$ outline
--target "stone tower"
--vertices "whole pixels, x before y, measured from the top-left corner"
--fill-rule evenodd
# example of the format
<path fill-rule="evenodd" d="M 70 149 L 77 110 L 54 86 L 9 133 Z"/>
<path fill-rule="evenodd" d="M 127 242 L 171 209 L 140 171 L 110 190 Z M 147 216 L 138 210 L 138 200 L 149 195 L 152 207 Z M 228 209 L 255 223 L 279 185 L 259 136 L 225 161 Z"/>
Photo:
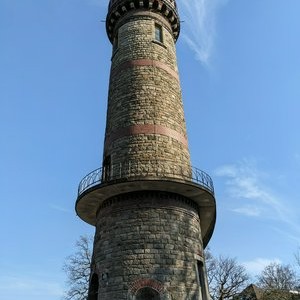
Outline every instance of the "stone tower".
<path fill-rule="evenodd" d="M 181 300 L 190 299 L 209 300 L 203 250 L 210 239 L 213 232 L 216 216 L 216 211 L 213 184 L 210 177 L 205 173 L 191 166 L 176 58 L 175 43 L 179 35 L 180 23 L 175 0 L 110 0 L 106 22 L 106 28 L 108 37 L 112 44 L 112 52 L 107 114 L 102 167 L 89 174 L 80 182 L 76 204 L 76 210 L 81 219 L 96 227 L 88 300 L 155 299 L 166 299 Z"/>

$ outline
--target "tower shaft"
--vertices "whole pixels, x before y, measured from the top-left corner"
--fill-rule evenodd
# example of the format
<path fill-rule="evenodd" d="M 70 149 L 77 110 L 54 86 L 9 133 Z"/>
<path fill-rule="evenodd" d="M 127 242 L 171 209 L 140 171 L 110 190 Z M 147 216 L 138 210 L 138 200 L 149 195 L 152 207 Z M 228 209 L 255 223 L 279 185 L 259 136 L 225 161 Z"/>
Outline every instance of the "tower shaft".
<path fill-rule="evenodd" d="M 110 0 L 106 24 L 108 36 L 113 45 L 102 168 L 96 170 L 87 175 L 80 183 L 76 205 L 76 211 L 82 219 L 96 227 L 89 295 L 88 300 L 104 299 L 108 300 L 135 299 L 194 299 L 205 300 L 209 299 L 203 251 L 212 234 L 215 222 L 215 202 L 212 181 L 207 174 L 191 166 L 186 130 L 176 56 L 175 43 L 179 33 L 179 20 L 175 0 L 146 1 Z"/>
<path fill-rule="evenodd" d="M 115 27 L 114 32 L 114 41 L 109 92 L 106 134 L 104 152 L 104 161 L 108 160 L 114 165 L 121 163 L 133 163 L 146 161 L 152 164 L 156 161 L 164 168 L 180 167 L 188 168 L 190 163 L 181 93 L 176 58 L 174 39 L 170 23 L 162 16 L 156 13 L 140 10 L 134 10 L 125 15 Z"/>

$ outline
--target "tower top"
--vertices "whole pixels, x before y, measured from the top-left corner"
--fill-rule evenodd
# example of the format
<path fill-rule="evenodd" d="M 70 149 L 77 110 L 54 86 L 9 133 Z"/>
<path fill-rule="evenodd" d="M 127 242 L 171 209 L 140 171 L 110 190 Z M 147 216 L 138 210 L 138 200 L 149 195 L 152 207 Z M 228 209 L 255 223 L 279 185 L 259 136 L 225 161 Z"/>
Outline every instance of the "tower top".
<path fill-rule="evenodd" d="M 109 40 L 113 43 L 114 31 L 116 25 L 123 15 L 124 16 L 127 12 L 134 10 L 141 10 L 158 13 L 162 16 L 169 22 L 172 29 L 173 37 L 176 42 L 179 35 L 180 29 L 180 22 L 176 4 L 175 0 L 110 0 L 108 8 L 108 13 L 106 19 L 106 29 L 108 36 Z"/>

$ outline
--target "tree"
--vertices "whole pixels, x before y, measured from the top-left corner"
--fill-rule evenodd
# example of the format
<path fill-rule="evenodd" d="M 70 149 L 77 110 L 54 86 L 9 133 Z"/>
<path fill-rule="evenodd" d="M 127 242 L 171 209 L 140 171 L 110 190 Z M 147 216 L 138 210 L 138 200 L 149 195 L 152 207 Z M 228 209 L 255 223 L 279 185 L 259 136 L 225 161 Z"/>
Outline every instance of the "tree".
<path fill-rule="evenodd" d="M 206 269 L 207 267 L 208 280 L 211 297 L 214 300 L 220 300 L 231 299 L 235 296 L 244 288 L 248 281 L 249 277 L 247 273 L 245 268 L 237 263 L 236 259 L 233 258 L 220 256 L 216 258 L 208 251 L 206 251 Z"/>
<path fill-rule="evenodd" d="M 67 281 L 68 289 L 65 293 L 64 299 L 69 300 L 83 300 L 87 299 L 89 284 L 90 269 L 91 263 L 92 253 L 91 246 L 92 238 L 87 236 L 80 236 L 78 241 L 76 243 L 76 252 L 72 255 L 66 258 L 63 268 L 67 275 Z"/>
<path fill-rule="evenodd" d="M 266 290 L 290 290 L 294 289 L 297 285 L 297 280 L 296 275 L 293 269 L 288 265 L 283 265 L 276 263 L 271 263 L 263 269 L 262 273 L 258 276 L 258 286 Z"/>
<path fill-rule="evenodd" d="M 295 273 L 293 269 L 288 265 L 283 265 L 276 263 L 272 263 L 266 266 L 258 277 L 258 281 L 257 283 L 264 291 L 263 295 L 262 300 L 285 300 L 296 299 L 297 295 L 292 294 L 290 291 L 296 289 L 297 285 L 297 278 Z"/>
<path fill-rule="evenodd" d="M 261 300 L 292 300 L 293 295 L 288 292 L 289 291 L 275 290 L 266 290 L 265 292 L 264 290 Z"/>

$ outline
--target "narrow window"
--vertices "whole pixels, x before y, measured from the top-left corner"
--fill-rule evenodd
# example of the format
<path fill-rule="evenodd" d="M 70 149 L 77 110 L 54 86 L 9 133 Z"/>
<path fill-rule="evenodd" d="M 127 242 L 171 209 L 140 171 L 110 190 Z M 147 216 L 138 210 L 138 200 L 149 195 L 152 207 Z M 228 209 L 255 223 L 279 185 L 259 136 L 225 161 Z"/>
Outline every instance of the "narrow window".
<path fill-rule="evenodd" d="M 98 298 L 99 281 L 98 278 L 97 274 L 93 274 L 90 284 L 88 295 L 88 300 L 97 300 Z"/>
<path fill-rule="evenodd" d="M 206 293 L 206 282 L 204 272 L 204 267 L 203 262 L 198 260 L 196 265 L 197 277 L 198 283 L 200 287 L 201 292 L 202 300 L 207 300 Z"/>
<path fill-rule="evenodd" d="M 103 163 L 102 180 L 103 182 L 108 181 L 111 179 L 111 156 L 109 155 L 105 157 Z"/>
<path fill-rule="evenodd" d="M 118 31 L 117 31 L 114 37 L 113 42 L 113 52 L 115 52 L 117 50 L 118 46 Z"/>
<path fill-rule="evenodd" d="M 155 40 L 159 42 L 163 43 L 163 37 L 162 26 L 158 24 L 155 24 Z"/>

